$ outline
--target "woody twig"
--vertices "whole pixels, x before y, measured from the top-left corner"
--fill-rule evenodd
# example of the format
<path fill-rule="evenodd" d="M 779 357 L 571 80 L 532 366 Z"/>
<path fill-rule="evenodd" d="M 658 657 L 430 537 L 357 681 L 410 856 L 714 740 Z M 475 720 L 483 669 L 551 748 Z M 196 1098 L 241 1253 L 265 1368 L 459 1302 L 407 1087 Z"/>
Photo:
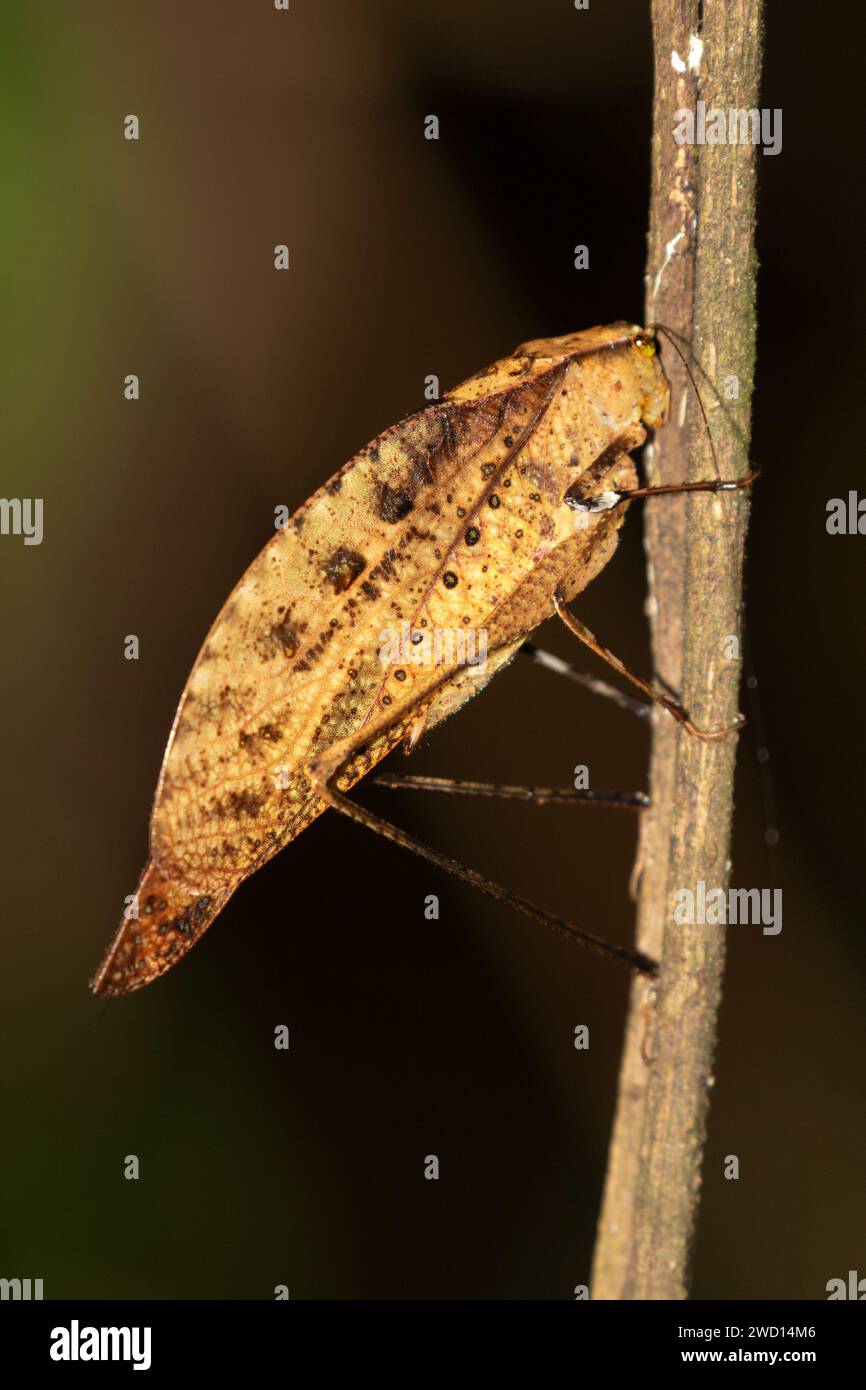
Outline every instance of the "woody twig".
<path fill-rule="evenodd" d="M 676 925 L 672 910 L 675 891 L 704 883 L 727 886 L 736 736 L 711 744 L 694 738 L 659 711 L 654 714 L 650 780 L 652 807 L 643 820 L 639 857 L 638 947 L 663 963 L 657 983 L 637 979 L 632 987 L 615 1122 L 593 1268 L 592 1296 L 597 1299 L 685 1298 L 701 1185 L 701 1173 L 725 951 L 723 928 Z M 647 321 L 667 324 L 693 355 L 722 477 L 733 478 L 746 472 L 755 339 L 755 144 L 745 142 L 703 145 L 673 138 L 686 125 L 677 114 L 697 107 L 754 110 L 758 103 L 762 25 L 762 0 L 652 0 L 655 65 L 651 209 L 646 293 Z M 647 502 L 645 518 L 655 673 L 704 726 L 731 724 L 737 714 L 740 667 L 735 639 L 740 631 L 743 547 L 749 502 L 747 491 L 730 498 L 672 497 Z M 677 355 L 663 354 L 672 389 L 671 425 L 660 433 L 646 461 L 650 484 L 713 477 L 713 461 L 692 385 Z"/>

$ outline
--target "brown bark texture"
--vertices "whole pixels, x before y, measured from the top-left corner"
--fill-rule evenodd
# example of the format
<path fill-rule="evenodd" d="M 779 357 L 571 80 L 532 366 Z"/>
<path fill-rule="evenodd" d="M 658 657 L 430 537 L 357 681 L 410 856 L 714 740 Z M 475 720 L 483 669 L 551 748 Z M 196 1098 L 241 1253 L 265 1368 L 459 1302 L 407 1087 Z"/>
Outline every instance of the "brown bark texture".
<path fill-rule="evenodd" d="M 702 742 L 655 709 L 650 774 L 652 809 L 644 814 L 638 859 L 638 947 L 663 963 L 657 983 L 638 978 L 632 986 L 614 1127 L 593 1267 L 593 1299 L 666 1299 L 687 1297 L 690 1258 L 699 1204 L 703 1155 L 725 952 L 723 927 L 678 925 L 672 917 L 676 890 L 728 886 L 736 735 L 717 742 Z M 653 0 L 654 84 L 651 211 L 646 281 L 646 321 L 668 325 L 689 359 L 706 412 L 721 477 L 736 478 L 747 470 L 755 340 L 755 177 L 760 148 L 750 144 L 678 144 L 674 138 L 677 111 L 715 108 L 753 110 L 758 107 L 762 32 L 762 0 Z M 743 551 L 749 504 L 747 491 L 658 498 L 645 503 L 645 533 L 655 679 L 679 695 L 695 722 L 705 728 L 732 724 L 739 708 L 740 661 L 729 639 L 741 635 Z M 713 478 L 715 467 L 695 391 L 681 362 L 662 335 L 659 340 L 672 391 L 671 419 L 646 453 L 647 482 L 662 483 Z"/>

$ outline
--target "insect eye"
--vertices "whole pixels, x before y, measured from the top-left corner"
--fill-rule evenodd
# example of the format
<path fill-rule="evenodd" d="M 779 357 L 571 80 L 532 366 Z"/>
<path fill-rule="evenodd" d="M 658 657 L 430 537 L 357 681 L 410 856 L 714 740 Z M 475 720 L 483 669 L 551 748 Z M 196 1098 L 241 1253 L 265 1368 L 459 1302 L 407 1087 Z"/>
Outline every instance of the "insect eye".
<path fill-rule="evenodd" d="M 649 337 L 641 335 L 635 338 L 633 341 L 635 348 L 644 355 L 648 357 L 654 356 L 656 352 L 656 348 L 654 340 Z"/>

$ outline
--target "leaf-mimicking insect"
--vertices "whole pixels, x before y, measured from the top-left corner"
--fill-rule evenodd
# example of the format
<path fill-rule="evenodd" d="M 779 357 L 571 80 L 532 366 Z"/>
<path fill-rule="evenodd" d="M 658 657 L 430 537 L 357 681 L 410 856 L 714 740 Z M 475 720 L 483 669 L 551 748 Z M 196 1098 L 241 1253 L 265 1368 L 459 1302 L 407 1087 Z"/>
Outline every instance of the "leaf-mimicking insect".
<path fill-rule="evenodd" d="M 650 331 L 623 322 L 555 338 L 531 341 L 380 435 L 331 478 L 268 542 L 227 599 L 201 648 L 182 695 L 164 758 L 150 824 L 150 854 L 136 892 L 138 915 L 125 917 L 90 986 L 99 995 L 125 995 L 163 974 L 189 951 L 242 883 L 331 805 L 416 850 L 414 841 L 344 796 L 401 741 L 408 746 L 478 692 L 540 624 L 556 612 L 585 640 L 594 640 L 564 608 L 611 559 L 630 497 L 643 494 L 629 453 L 666 419 L 670 392 Z M 484 632 L 487 661 L 474 666 L 458 659 L 383 661 L 382 633 L 397 630 L 421 645 L 437 633 Z M 634 953 L 607 948 L 640 967 Z M 433 851 L 420 850 L 436 863 L 452 866 Z M 716 490 L 742 484 L 691 484 Z M 480 875 L 462 874 L 489 890 Z M 686 723 L 679 706 L 663 701 Z"/>

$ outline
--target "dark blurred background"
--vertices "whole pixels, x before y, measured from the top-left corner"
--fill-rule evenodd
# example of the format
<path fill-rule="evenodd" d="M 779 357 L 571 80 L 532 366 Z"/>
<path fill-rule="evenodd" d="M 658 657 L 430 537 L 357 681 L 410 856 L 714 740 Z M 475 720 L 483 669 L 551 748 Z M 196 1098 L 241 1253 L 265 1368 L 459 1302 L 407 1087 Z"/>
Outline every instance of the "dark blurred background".
<path fill-rule="evenodd" d="M 648 3 L 617 0 L 576 13 L 569 0 L 440 0 L 433 5 L 292 0 L 291 11 L 225 0 L 48 7 L 6 4 L 0 78 L 2 161 L 2 495 L 45 498 L 44 544 L 2 537 L 2 1151 L 0 1276 L 43 1277 L 46 1297 L 270 1297 L 280 1282 L 296 1297 L 567 1298 L 587 1279 L 613 1109 L 628 979 L 345 821 L 327 815 L 245 886 L 192 955 L 154 987 L 105 1007 L 85 990 L 145 858 L 149 807 L 176 701 L 203 635 L 229 589 L 272 532 L 274 505 L 295 507 L 375 433 L 423 404 L 424 377 L 435 372 L 445 389 L 528 338 L 642 315 L 651 77 Z M 806 8 L 770 3 L 763 105 L 784 109 L 783 153 L 760 161 L 760 307 L 754 457 L 765 470 L 754 498 L 748 557 L 749 618 L 782 838 L 768 865 L 753 738 L 741 741 L 733 882 L 785 888 L 782 936 L 733 928 L 693 1286 L 696 1297 L 821 1298 L 828 1278 L 866 1269 L 864 1157 L 861 783 L 864 538 L 827 536 L 825 502 L 865 483 L 857 457 L 863 361 L 859 97 Z M 460 801 L 365 789 L 360 794 L 427 839 L 571 919 L 624 942 L 631 936 L 634 822 L 615 813 Z M 586 762 L 595 787 L 644 788 L 648 746 L 642 723 L 520 660 L 396 770 L 562 785 Z M 633 509 L 618 556 L 580 601 L 579 613 L 632 666 L 648 669 L 640 515 Z M 584 662 L 554 627 L 538 640 Z M 290 245 L 291 271 L 273 271 L 273 245 Z M 126 114 L 141 117 L 140 142 L 121 138 Z M 140 374 L 141 400 L 124 401 L 122 380 Z M 572 1048 L 576 1024 L 590 1025 L 589 1053 Z M 292 1029 L 288 1054 L 272 1047 L 277 1023 Z M 427 1153 L 440 1156 L 440 1182 L 422 1178 Z M 575 244 L 590 246 L 590 270 L 573 270 Z M 740 1155 L 740 1181 L 721 1176 L 728 1153 Z M 426 894 L 440 895 L 440 921 L 424 920 Z M 439 142 L 422 138 L 426 114 L 440 117 Z M 124 1181 L 123 1156 L 135 1153 L 142 1178 Z M 140 637 L 140 661 L 123 659 L 123 638 Z M 832 5 L 821 30 L 848 22 Z"/>

